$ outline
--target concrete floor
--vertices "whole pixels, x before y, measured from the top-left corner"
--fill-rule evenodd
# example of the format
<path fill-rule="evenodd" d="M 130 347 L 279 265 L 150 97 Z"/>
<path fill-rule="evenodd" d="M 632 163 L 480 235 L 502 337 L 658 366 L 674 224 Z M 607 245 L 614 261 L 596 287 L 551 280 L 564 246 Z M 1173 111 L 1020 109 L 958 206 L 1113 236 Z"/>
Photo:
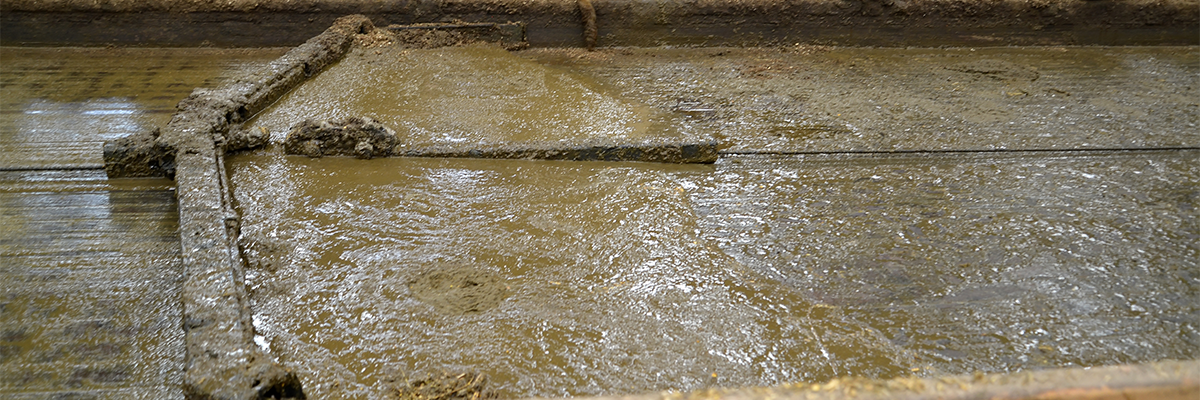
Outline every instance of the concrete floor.
<path fill-rule="evenodd" d="M 163 179 L 108 180 L 101 166 L 102 141 L 165 124 L 177 102 L 197 86 L 212 86 L 233 70 L 277 57 L 279 50 L 233 51 L 0 48 L 0 221 L 0 373 L 0 398 L 80 398 L 163 399 L 180 398 L 184 356 L 179 292 L 183 281 L 178 229 L 178 214 L 173 182 Z"/>

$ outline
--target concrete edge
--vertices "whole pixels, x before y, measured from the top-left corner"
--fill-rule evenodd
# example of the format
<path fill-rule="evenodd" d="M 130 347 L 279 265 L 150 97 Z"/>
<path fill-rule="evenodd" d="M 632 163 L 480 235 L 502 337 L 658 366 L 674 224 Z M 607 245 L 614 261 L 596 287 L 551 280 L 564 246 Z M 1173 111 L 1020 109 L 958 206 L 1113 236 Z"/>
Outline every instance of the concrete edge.
<path fill-rule="evenodd" d="M 622 396 L 608 396 L 574 399 L 579 400 L 740 400 L 763 399 L 790 400 L 837 400 L 846 399 L 863 400 L 888 399 L 935 400 L 1014 399 L 1062 400 L 1194 400 L 1200 397 L 1200 360 L 1184 361 L 1163 361 L 1144 364 L 1110 366 L 1090 368 L 1063 368 L 1000 374 L 977 374 L 926 378 L 906 377 L 884 380 L 845 378 L 818 384 L 797 383 L 773 387 L 761 387 L 701 390 L 692 392 L 667 392 Z"/>

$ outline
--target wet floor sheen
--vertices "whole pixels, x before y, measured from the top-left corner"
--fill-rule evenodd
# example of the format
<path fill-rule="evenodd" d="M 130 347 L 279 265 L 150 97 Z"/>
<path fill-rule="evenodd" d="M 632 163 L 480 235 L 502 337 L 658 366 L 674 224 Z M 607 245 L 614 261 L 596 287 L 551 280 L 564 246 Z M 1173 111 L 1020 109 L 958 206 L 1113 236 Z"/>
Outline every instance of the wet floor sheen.
<path fill-rule="evenodd" d="M 177 102 L 197 86 L 215 85 L 232 72 L 270 60 L 282 53 L 275 50 L 5 48 L 0 48 L 0 352 L 0 397 L 8 399 L 81 398 L 137 399 L 180 399 L 184 353 L 179 290 L 183 280 L 178 233 L 178 213 L 173 183 L 164 179 L 108 180 L 100 166 L 102 141 L 165 124 Z"/>
<path fill-rule="evenodd" d="M 230 168 L 245 219 L 244 231 L 254 271 L 249 275 L 262 342 L 304 376 L 306 391 L 314 396 L 372 398 L 387 392 L 389 379 L 443 370 L 485 372 L 502 396 L 564 396 L 824 380 L 839 376 L 887 377 L 1197 358 L 1200 221 L 1195 210 L 1200 196 L 1200 152 L 1169 152 L 1050 158 L 1042 154 L 981 157 L 728 158 L 711 167 L 521 161 L 307 158 L 265 154 L 232 158 Z M 466 311 L 431 304 L 415 284 L 433 271 L 465 270 L 499 277 L 500 287 L 467 292 L 444 286 L 452 296 L 500 296 L 498 305 Z M 458 280 L 485 289 L 488 279 Z"/>
<path fill-rule="evenodd" d="M 554 130 L 557 113 L 496 112 L 492 106 L 505 92 L 554 99 L 547 91 L 585 88 L 611 104 L 645 104 L 651 111 L 602 121 L 653 121 L 683 135 L 717 137 L 727 155 L 713 166 L 470 160 L 361 159 L 284 157 L 272 149 L 231 158 L 229 166 L 241 212 L 260 342 L 301 374 L 307 392 L 316 397 L 374 398 L 386 395 L 399 379 L 442 371 L 486 373 L 503 397 L 588 395 L 818 381 L 848 376 L 873 378 L 1113 364 L 1200 356 L 1200 220 L 1196 209 L 1200 198 L 1196 48 L 796 49 L 610 49 L 592 53 L 552 48 L 500 55 L 476 48 L 403 53 L 404 66 L 370 67 L 371 55 L 342 62 L 358 68 L 319 77 L 317 89 L 286 100 L 257 120 L 281 125 L 311 110 L 363 111 L 387 124 L 425 123 L 428 132 L 455 132 L 457 119 L 519 129 L 484 132 L 493 140 L 523 140 L 520 135 L 578 138 Z M 540 71 L 526 81 L 479 66 L 491 60 L 503 69 Z M 436 102 L 395 108 L 423 90 Z M 330 81 L 371 94 L 331 93 Z M 930 150 L 922 154 L 850 154 L 893 150 Z M 375 83 L 397 69 L 406 73 L 382 84 Z M 1133 148 L 1135 151 L 1048 151 Z M 405 88 L 400 98 L 379 88 Z M 578 83 L 555 89 L 552 80 Z"/>
<path fill-rule="evenodd" d="M 822 351 L 821 335 L 847 328 L 811 319 L 812 304 L 731 259 L 703 235 L 684 183 L 671 175 L 688 171 L 702 173 L 712 168 L 626 164 L 467 160 L 384 159 L 367 162 L 336 158 L 318 160 L 296 157 L 234 157 L 230 165 L 245 218 L 244 230 L 255 271 L 250 275 L 259 331 L 272 350 L 304 375 L 306 392 L 317 397 L 374 397 L 386 390 L 385 379 L 443 369 L 487 372 L 502 396 L 555 396 L 695 388 L 716 385 L 760 384 L 825 377 L 831 360 L 811 358 Z M 433 271 L 480 270 L 501 277 L 494 291 L 477 279 L 476 290 L 459 294 L 476 297 L 499 293 L 503 299 L 496 307 L 472 310 L 440 309 L 423 301 L 414 281 Z M 880 337 L 838 336 L 836 366 L 872 375 L 894 375 L 907 368 L 904 359 Z"/>
<path fill-rule="evenodd" d="M 165 125 L 175 111 L 175 105 L 196 87 L 214 87 L 233 73 L 265 63 L 282 54 L 282 50 L 162 49 L 31 48 L 1 47 L 0 52 L 0 160 L 0 169 L 90 168 L 103 165 L 101 150 L 104 141 Z"/>
<path fill-rule="evenodd" d="M 178 385 L 182 373 L 183 349 L 178 290 L 182 281 L 177 228 L 178 214 L 170 180 L 108 182 L 102 171 L 21 171 L 0 173 L 0 267 L 0 398 L 50 398 L 73 395 L 82 398 L 130 398 L 149 399 L 182 398 Z"/>

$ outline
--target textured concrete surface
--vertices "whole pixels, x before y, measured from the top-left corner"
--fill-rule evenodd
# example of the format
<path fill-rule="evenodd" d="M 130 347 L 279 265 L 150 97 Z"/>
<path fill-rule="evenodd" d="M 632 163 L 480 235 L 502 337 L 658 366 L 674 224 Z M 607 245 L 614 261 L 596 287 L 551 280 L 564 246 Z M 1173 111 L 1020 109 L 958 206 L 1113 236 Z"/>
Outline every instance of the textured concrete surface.
<path fill-rule="evenodd" d="M 0 257 L 0 399 L 50 398 L 181 399 L 180 380 L 183 368 L 183 334 L 179 328 L 180 314 L 179 300 L 182 266 L 176 231 L 178 214 L 169 181 L 107 182 L 101 171 L 0 171 Z"/>

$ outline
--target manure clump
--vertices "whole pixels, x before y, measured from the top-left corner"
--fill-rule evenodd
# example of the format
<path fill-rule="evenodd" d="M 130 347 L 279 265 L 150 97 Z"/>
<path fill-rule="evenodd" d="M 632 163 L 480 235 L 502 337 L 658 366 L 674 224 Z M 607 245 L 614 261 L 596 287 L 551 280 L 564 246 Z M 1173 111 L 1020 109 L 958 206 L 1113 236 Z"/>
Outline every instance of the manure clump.
<path fill-rule="evenodd" d="M 340 119 L 322 121 L 306 120 L 292 128 L 285 139 L 284 146 L 286 154 L 298 154 L 312 157 L 333 156 L 353 156 L 364 159 L 389 156 L 397 142 L 397 137 L 394 131 L 367 117 L 348 117 Z"/>

